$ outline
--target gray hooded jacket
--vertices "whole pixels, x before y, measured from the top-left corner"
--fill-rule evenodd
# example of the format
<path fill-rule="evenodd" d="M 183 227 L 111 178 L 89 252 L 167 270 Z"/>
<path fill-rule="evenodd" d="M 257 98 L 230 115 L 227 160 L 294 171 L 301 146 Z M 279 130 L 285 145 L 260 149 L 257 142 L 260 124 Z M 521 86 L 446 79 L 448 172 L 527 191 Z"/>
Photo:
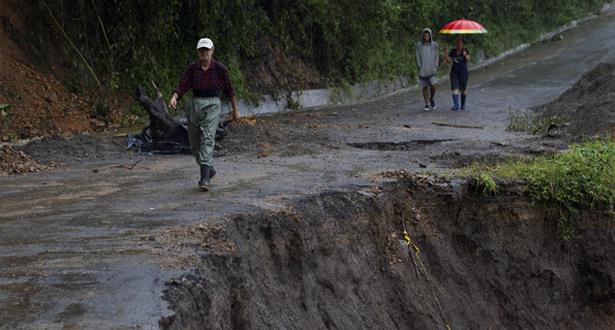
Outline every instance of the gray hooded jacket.
<path fill-rule="evenodd" d="M 417 64 L 419 71 L 419 77 L 428 77 L 436 75 L 439 65 L 439 61 L 438 44 L 433 41 L 433 35 L 431 42 L 427 43 L 423 43 L 423 35 L 426 31 L 432 36 L 432 31 L 427 28 L 422 31 L 421 36 L 421 40 L 417 43 L 416 48 L 416 58 Z"/>

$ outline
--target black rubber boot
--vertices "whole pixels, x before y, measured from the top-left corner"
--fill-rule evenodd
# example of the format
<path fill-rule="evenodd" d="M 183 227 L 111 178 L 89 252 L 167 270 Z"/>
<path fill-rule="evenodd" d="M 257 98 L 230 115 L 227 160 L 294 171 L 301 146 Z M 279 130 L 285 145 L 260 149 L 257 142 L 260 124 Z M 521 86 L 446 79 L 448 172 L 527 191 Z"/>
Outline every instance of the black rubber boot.
<path fill-rule="evenodd" d="M 213 169 L 214 168 L 205 165 L 201 165 L 200 168 L 201 179 L 200 179 L 198 184 L 201 191 L 209 191 L 209 182 L 212 175 L 211 174 L 211 169 Z"/>
<path fill-rule="evenodd" d="M 211 167 L 210 168 L 209 179 L 211 180 L 216 174 L 217 173 L 213 166 Z"/>

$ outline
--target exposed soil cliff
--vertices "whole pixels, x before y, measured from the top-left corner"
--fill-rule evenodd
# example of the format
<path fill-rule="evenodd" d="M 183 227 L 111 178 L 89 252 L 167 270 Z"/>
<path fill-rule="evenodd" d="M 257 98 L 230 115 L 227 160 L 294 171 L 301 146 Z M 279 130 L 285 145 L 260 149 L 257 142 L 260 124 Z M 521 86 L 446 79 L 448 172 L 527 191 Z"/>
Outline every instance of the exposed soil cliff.
<path fill-rule="evenodd" d="M 204 227 L 182 233 L 200 258 L 195 272 L 170 283 L 165 296 L 177 314 L 160 322 L 164 329 L 245 328 L 371 328 L 444 329 L 448 323 L 453 329 L 533 328 L 548 329 L 576 328 L 603 329 L 615 327 L 615 268 L 608 258 L 613 255 L 615 236 L 610 230 L 608 216 L 597 211 L 586 214 L 576 228 L 577 238 L 566 243 L 558 236 L 556 223 L 546 217 L 541 208 L 530 205 L 519 183 L 504 183 L 502 191 L 494 197 L 477 197 L 465 182 L 439 182 L 428 178 L 416 177 L 389 184 L 382 190 L 327 193 L 302 200 L 289 209 L 254 215 L 243 215 L 221 221 L 215 228 Z M 419 255 L 402 240 L 404 221 L 411 240 L 421 249 Z"/>

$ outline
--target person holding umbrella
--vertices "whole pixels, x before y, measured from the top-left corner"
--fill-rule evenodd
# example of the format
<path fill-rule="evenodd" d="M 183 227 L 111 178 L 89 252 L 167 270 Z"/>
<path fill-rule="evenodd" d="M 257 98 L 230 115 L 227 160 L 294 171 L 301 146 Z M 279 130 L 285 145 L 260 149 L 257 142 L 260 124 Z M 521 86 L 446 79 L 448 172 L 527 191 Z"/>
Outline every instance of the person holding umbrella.
<path fill-rule="evenodd" d="M 464 40 L 462 35 L 469 34 L 483 34 L 488 32 L 481 24 L 471 20 L 461 19 L 446 24 L 439 32 L 443 34 L 454 34 L 458 36 L 455 39 L 455 48 L 449 52 L 446 48 L 447 56 L 445 62 L 452 63 L 450 75 L 450 81 L 452 93 L 453 104 L 451 110 L 455 111 L 460 110 L 465 110 L 467 95 L 467 88 L 469 76 L 468 63 L 470 59 L 469 51 L 464 46 Z"/>
<path fill-rule="evenodd" d="M 450 82 L 452 93 L 453 105 L 451 109 L 452 111 L 465 110 L 465 106 L 467 95 L 467 88 L 469 76 L 468 65 L 467 65 L 470 60 L 469 51 L 464 46 L 464 41 L 463 37 L 459 36 L 455 38 L 455 48 L 448 52 L 448 48 L 446 51 L 448 54 L 446 61 L 448 63 L 452 63 L 450 74 Z"/>

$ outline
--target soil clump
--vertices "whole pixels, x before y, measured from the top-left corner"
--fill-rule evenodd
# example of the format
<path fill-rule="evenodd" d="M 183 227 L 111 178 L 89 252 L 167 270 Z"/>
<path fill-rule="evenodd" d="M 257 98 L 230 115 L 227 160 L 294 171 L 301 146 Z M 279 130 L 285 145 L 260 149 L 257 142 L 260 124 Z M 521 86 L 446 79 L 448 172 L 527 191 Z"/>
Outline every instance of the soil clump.
<path fill-rule="evenodd" d="M 35 172 L 48 168 L 40 164 L 24 152 L 9 146 L 0 146 L 0 175 L 18 174 Z"/>
<path fill-rule="evenodd" d="M 314 122 L 319 122 L 320 117 L 318 114 L 300 113 L 295 114 L 287 113 L 273 116 L 262 116 L 251 121 L 247 120 L 231 124 L 228 128 L 228 134 L 218 147 L 227 155 L 252 154 L 260 158 L 268 157 L 272 155 L 283 156 L 307 155 L 316 153 L 322 150 L 322 147 L 330 143 L 330 139 L 323 126 L 315 126 Z"/>
<path fill-rule="evenodd" d="M 114 127 L 120 115 L 120 105 L 127 102 L 123 95 L 103 96 L 98 90 L 80 91 L 76 88 L 64 84 L 66 73 L 68 69 L 66 55 L 58 49 L 36 49 L 30 39 L 35 36 L 28 35 L 28 29 L 24 22 L 24 4 L 17 1 L 6 0 L 0 3 L 0 142 L 10 142 L 15 140 L 54 135 L 67 135 L 91 131 L 99 132 Z"/>

